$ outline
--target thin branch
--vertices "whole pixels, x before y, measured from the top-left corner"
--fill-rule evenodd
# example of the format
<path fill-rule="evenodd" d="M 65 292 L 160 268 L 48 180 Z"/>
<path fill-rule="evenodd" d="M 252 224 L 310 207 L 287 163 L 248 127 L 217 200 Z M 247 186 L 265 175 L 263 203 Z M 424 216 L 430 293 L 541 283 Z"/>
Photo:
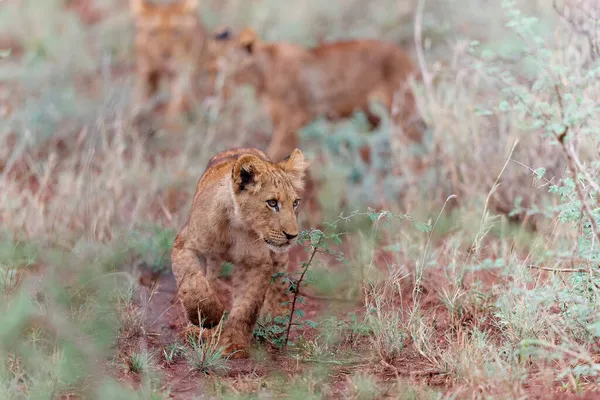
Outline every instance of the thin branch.
<path fill-rule="evenodd" d="M 580 171 L 586 178 L 588 180 L 588 184 L 593 188 L 596 193 L 600 196 L 600 185 L 597 184 L 587 171 L 579 159 L 576 155 L 573 148 L 573 146 L 571 143 L 570 150 L 573 155 L 573 159 L 575 163 Z"/>
<path fill-rule="evenodd" d="M 573 180 L 579 198 L 582 204 L 582 207 L 586 214 L 590 222 L 594 236 L 600 243 L 600 232 L 592 211 L 587 201 L 580 183 L 578 179 L 578 168 L 575 159 L 577 158 L 572 150 L 572 146 L 568 146 L 565 140 L 570 127 L 565 126 L 564 130 L 556 135 L 557 139 L 561 145 L 567 157 L 568 168 L 573 176 Z M 555 84 L 555 89 L 559 105 L 561 116 L 561 120 L 564 120 L 564 109 L 562 101 L 562 96 L 558 84 Z"/>
<path fill-rule="evenodd" d="M 290 331 L 292 326 L 295 311 L 297 300 L 299 293 L 300 286 L 309 267 L 318 251 L 319 247 L 325 236 L 323 232 L 319 238 L 319 239 L 313 247 L 311 255 L 309 259 L 305 265 L 296 285 L 296 290 L 294 290 L 294 295 L 292 303 L 292 307 L 291 312 L 286 331 L 286 335 L 283 347 L 283 350 L 285 350 L 288 344 Z"/>
<path fill-rule="evenodd" d="M 316 295 L 308 294 L 303 291 L 299 291 L 299 289 L 297 289 L 299 293 L 299 295 L 310 299 L 321 301 L 341 302 L 346 303 L 354 303 L 357 301 L 354 299 L 347 299 L 335 297 L 325 296 L 320 296 Z"/>
<path fill-rule="evenodd" d="M 578 169 L 575 160 L 576 156 L 572 153 L 568 146 L 564 142 L 564 137 L 560 141 L 567 156 L 569 168 L 573 176 L 573 181 L 574 181 L 576 190 L 582 204 L 582 206 L 589 220 L 594 234 L 597 240 L 600 241 L 600 230 L 597 224 L 592 211 L 587 201 L 584 193 L 580 183 L 577 177 L 578 173 Z"/>
<path fill-rule="evenodd" d="M 536 269 L 546 271 L 552 272 L 569 273 L 587 273 L 591 270 L 584 268 L 556 268 L 546 267 L 534 265 L 528 265 L 527 267 L 532 269 Z M 593 270 L 594 272 L 599 273 L 600 273 L 600 269 L 599 271 Z"/>
<path fill-rule="evenodd" d="M 331 228 L 336 228 L 338 223 L 343 222 L 347 222 L 353 218 L 361 216 L 370 216 L 376 211 L 369 209 L 369 212 L 358 212 L 358 210 L 351 213 L 347 216 L 340 214 L 334 222 L 329 224 L 327 228 L 320 232 L 319 240 L 313 245 L 311 244 L 312 249 L 311 254 L 308 260 L 304 265 L 303 270 L 297 282 L 295 287 L 290 318 L 287 326 L 284 344 L 282 350 L 286 349 L 288 344 L 291 327 L 294 325 L 293 320 L 297 302 L 298 296 L 305 296 L 301 292 L 300 288 L 306 273 L 313 261 L 314 257 L 318 254 L 336 255 L 329 253 L 320 251 L 320 246 L 323 241 L 327 239 L 327 234 Z M 393 216 L 402 219 L 406 219 L 406 216 L 402 215 L 398 215 L 390 212 L 383 212 L 379 213 L 388 216 Z"/>

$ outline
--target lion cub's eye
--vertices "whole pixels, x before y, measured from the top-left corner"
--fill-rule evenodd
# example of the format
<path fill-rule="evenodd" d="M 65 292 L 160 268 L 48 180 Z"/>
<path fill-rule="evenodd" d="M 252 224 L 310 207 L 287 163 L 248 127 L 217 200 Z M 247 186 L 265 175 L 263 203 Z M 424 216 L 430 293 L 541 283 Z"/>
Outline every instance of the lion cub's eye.
<path fill-rule="evenodd" d="M 293 202 L 293 207 L 296 208 L 298 207 L 300 201 L 301 200 L 297 199 Z"/>
<path fill-rule="evenodd" d="M 268 206 L 276 210 L 280 209 L 279 208 L 278 205 L 278 201 L 274 199 L 272 199 L 267 201 Z"/>

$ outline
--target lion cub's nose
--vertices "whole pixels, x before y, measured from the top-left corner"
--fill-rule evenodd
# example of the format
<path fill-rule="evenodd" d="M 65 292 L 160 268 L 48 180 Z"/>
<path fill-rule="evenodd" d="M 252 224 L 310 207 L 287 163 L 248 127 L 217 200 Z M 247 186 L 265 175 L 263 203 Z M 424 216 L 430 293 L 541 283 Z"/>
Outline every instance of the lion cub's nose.
<path fill-rule="evenodd" d="M 287 239 L 287 240 L 291 240 L 297 237 L 299 235 L 297 234 L 288 234 L 288 233 L 284 231 L 283 233 L 284 233 Z"/>

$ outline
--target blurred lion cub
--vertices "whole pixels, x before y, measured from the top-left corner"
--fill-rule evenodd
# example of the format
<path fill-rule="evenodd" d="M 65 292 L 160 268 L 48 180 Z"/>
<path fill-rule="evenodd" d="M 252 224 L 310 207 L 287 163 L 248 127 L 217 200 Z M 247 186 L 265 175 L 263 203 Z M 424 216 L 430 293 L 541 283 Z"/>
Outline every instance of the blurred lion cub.
<path fill-rule="evenodd" d="M 168 85 L 170 97 L 167 107 L 167 116 L 172 117 L 180 114 L 188 104 L 190 96 L 193 92 L 198 81 L 202 56 L 206 38 L 206 31 L 201 22 L 197 12 L 198 4 L 197 0 L 179 0 L 168 3 L 154 3 L 147 0 L 130 0 L 130 7 L 134 15 L 135 27 L 135 43 L 137 86 L 137 106 L 141 107 L 156 95 L 162 81 Z"/>
<path fill-rule="evenodd" d="M 285 42 L 262 42 L 251 28 L 246 28 L 237 35 L 225 34 L 215 36 L 215 41 L 221 40 L 223 49 L 219 55 L 232 65 L 234 70 L 229 86 L 248 84 L 254 86 L 258 95 L 271 116 L 274 132 L 266 153 L 275 161 L 279 161 L 298 146 L 297 131 L 317 117 L 324 116 L 332 120 L 348 117 L 358 110 L 364 111 L 372 126 L 378 126 L 381 118 L 370 109 L 371 103 L 378 103 L 384 106 L 402 128 L 406 136 L 416 142 L 422 141 L 422 120 L 418 114 L 414 97 L 407 84 L 411 75 L 416 75 L 416 70 L 407 54 L 393 43 L 376 40 L 364 39 L 334 42 L 311 48 Z"/>

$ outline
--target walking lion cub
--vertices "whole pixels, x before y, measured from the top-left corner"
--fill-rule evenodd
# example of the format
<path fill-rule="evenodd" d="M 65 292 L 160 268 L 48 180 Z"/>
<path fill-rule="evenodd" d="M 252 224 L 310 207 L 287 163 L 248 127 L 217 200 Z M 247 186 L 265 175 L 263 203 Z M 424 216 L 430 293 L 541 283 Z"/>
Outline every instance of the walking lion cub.
<path fill-rule="evenodd" d="M 207 39 L 207 33 L 198 15 L 198 0 L 177 0 L 167 3 L 150 2 L 149 0 L 130 0 L 130 8 L 134 16 L 135 28 L 135 40 L 137 91 L 137 106 L 141 107 L 158 93 L 161 82 L 165 82 L 168 87 L 170 96 L 167 106 L 167 116 L 172 117 L 178 116 L 182 112 L 193 95 L 200 77 L 203 56 L 206 52 L 205 47 Z"/>
<path fill-rule="evenodd" d="M 253 333 L 253 329 L 262 307 L 275 311 L 286 295 L 283 286 L 270 284 L 274 273 L 287 270 L 288 252 L 299 233 L 297 218 L 300 200 L 299 194 L 303 188 L 305 175 L 308 165 L 301 151 L 296 148 L 288 158 L 278 163 L 271 162 L 266 154 L 258 149 L 244 148 L 222 152 L 212 158 L 198 183 L 188 220 L 175 239 L 172 250 L 172 269 L 177 282 L 179 298 L 191 323 L 208 327 L 218 325 L 224 312 L 224 307 L 216 293 L 216 281 L 223 261 L 234 263 L 234 276 L 233 305 L 221 336 L 222 343 L 232 358 L 246 357 Z"/>
<path fill-rule="evenodd" d="M 416 71 L 408 55 L 396 45 L 384 41 L 365 39 L 335 42 L 311 48 L 284 42 L 262 42 L 251 28 L 246 28 L 236 36 L 227 30 L 212 37 L 215 42 L 222 42 L 221 51 L 215 58 L 227 61 L 233 71 L 229 80 L 229 86 L 248 84 L 254 87 L 258 96 L 270 115 L 273 125 L 273 135 L 266 153 L 276 162 L 298 146 L 297 130 L 321 115 L 333 120 L 349 117 L 358 110 L 364 111 L 372 126 L 377 126 L 381 119 L 369 107 L 374 103 L 382 104 L 403 129 L 405 135 L 415 142 L 422 141 L 422 120 L 417 113 L 415 100 L 407 84 L 409 79 Z"/>

